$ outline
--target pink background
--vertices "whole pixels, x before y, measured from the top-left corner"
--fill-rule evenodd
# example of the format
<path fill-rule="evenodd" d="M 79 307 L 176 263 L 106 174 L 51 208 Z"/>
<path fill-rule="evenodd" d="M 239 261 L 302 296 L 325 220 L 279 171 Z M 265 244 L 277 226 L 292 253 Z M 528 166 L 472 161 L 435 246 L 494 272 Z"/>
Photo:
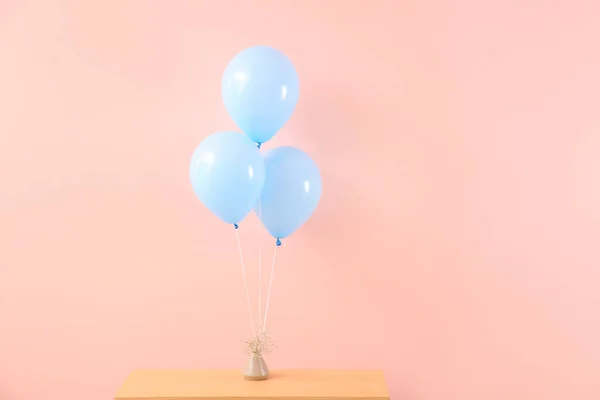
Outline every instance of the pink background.
<path fill-rule="evenodd" d="M 384 368 L 393 399 L 599 399 L 600 393 L 600 6 L 597 1 L 479 1 L 475 0 L 345 1 L 6 1 L 0 2 L 0 185 L 0 398 L 4 400 L 49 399 L 109 399 L 129 372 L 137 368 L 238 368 L 246 361 L 241 350 L 249 329 L 233 229 L 217 220 L 194 197 L 186 173 L 193 148 L 212 131 L 235 128 L 220 102 L 220 77 L 230 57 L 247 46 L 264 43 L 282 49 L 294 61 L 301 79 L 301 99 L 292 120 L 266 148 L 289 143 L 308 151 L 321 167 L 325 192 L 314 218 L 288 240 L 278 256 L 270 323 L 279 347 L 268 360 L 271 367 Z M 257 240 L 272 246 L 252 217 L 240 228 L 250 276 L 256 276 Z"/>

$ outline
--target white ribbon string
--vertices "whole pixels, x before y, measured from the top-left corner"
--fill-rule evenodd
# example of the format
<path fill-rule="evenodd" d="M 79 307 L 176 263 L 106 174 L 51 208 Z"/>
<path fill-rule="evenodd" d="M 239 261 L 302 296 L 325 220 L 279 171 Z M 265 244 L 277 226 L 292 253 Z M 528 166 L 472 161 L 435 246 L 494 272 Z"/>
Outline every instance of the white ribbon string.
<path fill-rule="evenodd" d="M 261 322 L 261 310 L 262 306 L 261 301 L 261 280 L 262 282 L 261 273 L 261 266 L 262 262 L 261 257 L 260 238 L 259 240 L 259 246 L 258 253 L 259 251 L 258 270 L 258 317 L 259 329 L 261 332 L 264 328 L 264 326 L 262 330 L 260 324 Z"/>
<path fill-rule="evenodd" d="M 245 270 L 239 234 L 237 227 L 235 230 L 239 254 L 240 256 L 242 273 L 243 277 L 246 296 L 251 325 L 253 335 L 256 333 L 255 328 L 252 309 L 251 305 L 250 300 Z"/>
<path fill-rule="evenodd" d="M 274 248 L 272 264 L 271 269 L 271 273 L 270 277 L 269 282 L 267 297 L 265 311 L 263 323 L 263 330 L 267 329 L 266 328 L 266 325 L 269 306 L 271 290 L 273 280 L 275 263 L 276 259 L 277 249 L 278 245 L 276 243 L 274 247 Z"/>
<path fill-rule="evenodd" d="M 262 306 L 261 297 L 261 284 L 262 280 L 261 276 L 262 272 L 262 262 L 261 245 L 261 241 L 259 236 L 258 243 L 258 317 L 259 331 L 263 332 L 264 328 L 263 326 L 261 330 L 261 310 Z M 259 218 L 260 220 L 261 212 L 261 203 L 259 199 L 258 206 L 258 210 L 257 208 Z"/>

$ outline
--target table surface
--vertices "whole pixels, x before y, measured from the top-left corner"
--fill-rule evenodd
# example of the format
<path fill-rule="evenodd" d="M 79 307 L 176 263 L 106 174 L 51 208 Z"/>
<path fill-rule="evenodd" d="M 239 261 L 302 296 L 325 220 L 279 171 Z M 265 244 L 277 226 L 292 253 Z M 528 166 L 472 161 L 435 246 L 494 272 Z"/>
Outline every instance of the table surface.
<path fill-rule="evenodd" d="M 245 381 L 241 372 L 236 370 L 140 370 L 132 373 L 126 380 L 115 396 L 115 400 L 206 400 L 210 399 L 227 400 L 254 399 L 317 400 L 390 400 L 382 371 L 366 370 L 280 370 L 272 371 L 268 381 Z"/>

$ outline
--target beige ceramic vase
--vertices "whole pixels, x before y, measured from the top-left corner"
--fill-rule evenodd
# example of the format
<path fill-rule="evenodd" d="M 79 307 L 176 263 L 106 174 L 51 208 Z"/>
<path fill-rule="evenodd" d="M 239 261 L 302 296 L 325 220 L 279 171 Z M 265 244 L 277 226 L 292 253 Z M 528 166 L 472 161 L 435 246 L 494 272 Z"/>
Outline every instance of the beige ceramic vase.
<path fill-rule="evenodd" d="M 268 379 L 269 375 L 269 370 L 265 361 L 261 354 L 251 354 L 248 363 L 244 371 L 244 379 L 254 381 L 260 381 Z"/>

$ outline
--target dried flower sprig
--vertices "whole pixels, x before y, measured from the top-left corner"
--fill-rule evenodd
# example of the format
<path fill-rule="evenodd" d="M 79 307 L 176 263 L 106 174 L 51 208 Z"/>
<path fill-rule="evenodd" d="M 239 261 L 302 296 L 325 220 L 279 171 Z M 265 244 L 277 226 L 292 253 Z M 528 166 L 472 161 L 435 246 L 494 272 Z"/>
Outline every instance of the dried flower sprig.
<path fill-rule="evenodd" d="M 246 354 L 249 355 L 259 356 L 265 354 L 269 354 L 273 349 L 277 347 L 271 338 L 269 330 L 261 330 L 263 331 L 258 331 L 252 339 L 246 341 Z"/>

